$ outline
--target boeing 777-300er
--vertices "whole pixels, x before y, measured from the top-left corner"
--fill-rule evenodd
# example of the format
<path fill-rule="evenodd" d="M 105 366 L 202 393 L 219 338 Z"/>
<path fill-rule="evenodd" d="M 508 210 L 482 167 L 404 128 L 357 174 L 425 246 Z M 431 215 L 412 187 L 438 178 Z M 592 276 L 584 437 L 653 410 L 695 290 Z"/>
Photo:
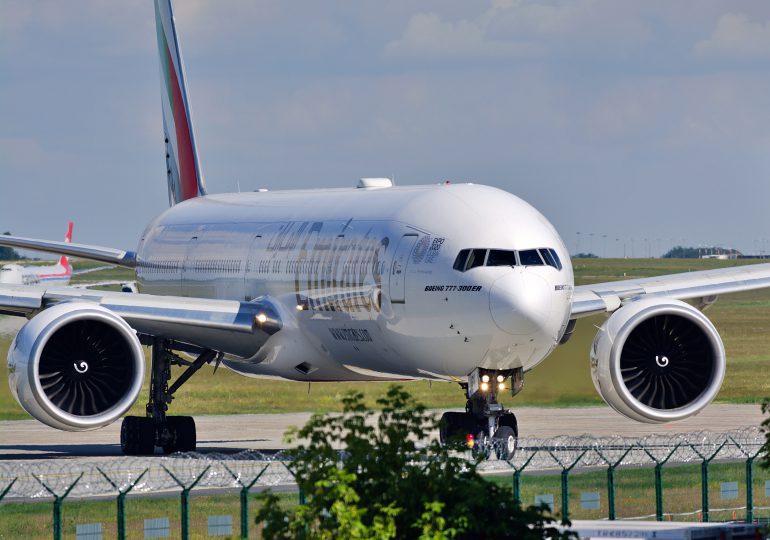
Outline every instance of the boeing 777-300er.
<path fill-rule="evenodd" d="M 553 226 L 537 210 L 514 195 L 492 187 L 470 184 L 395 186 L 387 179 L 363 179 L 352 188 L 207 195 L 197 152 L 177 34 L 169 0 L 155 0 L 170 207 L 147 226 L 135 251 L 3 236 L 0 244 L 76 256 L 135 269 L 139 293 L 83 291 L 62 287 L 0 285 L 0 313 L 29 317 L 13 342 L 8 355 L 10 388 L 21 406 L 39 421 L 65 431 L 96 429 L 121 418 L 137 399 L 145 376 L 143 344 L 152 346 L 149 400 L 145 417 L 124 417 L 120 443 L 126 455 L 193 450 L 196 445 L 195 425 L 191 417 L 166 415 L 175 393 L 204 364 L 217 363 L 246 376 L 312 381 L 440 380 L 457 382 L 467 397 L 466 412 L 444 413 L 441 436 L 472 436 L 478 449 L 507 459 L 514 451 L 518 432 L 515 416 L 499 401 L 505 393 L 514 396 L 522 390 L 524 375 L 569 338 L 578 318 L 601 313 L 608 315 L 590 350 L 590 368 L 597 391 L 617 412 L 640 422 L 663 423 L 696 415 L 716 397 L 725 375 L 725 352 L 719 333 L 701 311 L 721 294 L 770 287 L 770 265 L 766 264 L 575 287 L 567 248 Z M 187 366 L 177 380 L 170 381 L 171 365 Z M 184 359 L 179 352 L 195 355 L 194 362 Z"/>

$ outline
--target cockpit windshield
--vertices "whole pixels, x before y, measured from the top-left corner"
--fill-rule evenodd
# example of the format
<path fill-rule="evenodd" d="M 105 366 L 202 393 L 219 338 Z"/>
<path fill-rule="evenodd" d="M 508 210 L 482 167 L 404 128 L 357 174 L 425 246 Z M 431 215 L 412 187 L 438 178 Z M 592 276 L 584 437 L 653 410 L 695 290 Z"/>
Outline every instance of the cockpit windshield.
<path fill-rule="evenodd" d="M 453 268 L 458 271 L 463 272 L 479 266 L 550 266 L 558 270 L 564 268 L 554 248 L 541 248 L 517 251 L 496 249 L 477 249 L 463 249 L 457 255 Z"/>

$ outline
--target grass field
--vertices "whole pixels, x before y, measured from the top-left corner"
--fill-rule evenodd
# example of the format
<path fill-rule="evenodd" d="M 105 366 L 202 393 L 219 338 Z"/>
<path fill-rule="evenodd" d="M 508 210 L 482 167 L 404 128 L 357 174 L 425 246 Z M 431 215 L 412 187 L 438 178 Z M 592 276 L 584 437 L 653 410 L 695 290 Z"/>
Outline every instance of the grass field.
<path fill-rule="evenodd" d="M 212 367 L 204 367 L 177 394 L 172 409 L 174 414 L 227 414 L 249 412 L 328 411 L 340 410 L 340 397 L 350 390 L 362 390 L 371 404 L 384 394 L 388 385 L 384 383 L 317 383 L 311 384 L 245 378 L 221 368 L 212 376 Z M 770 395 L 770 379 L 757 376 L 770 366 L 770 355 L 766 351 L 770 341 L 770 290 L 723 296 L 706 312 L 721 333 L 727 352 L 727 377 L 717 401 L 755 403 Z M 602 324 L 604 316 L 578 320 L 577 330 L 568 344 L 559 348 L 544 362 L 526 375 L 525 389 L 514 401 L 508 400 L 507 405 L 573 406 L 603 403 L 593 387 L 590 375 L 588 354 L 598 325 Z M 734 266 L 748 261 L 637 259 L 579 259 L 574 261 L 577 284 Z M 464 397 L 456 384 L 418 381 L 405 384 L 406 388 L 430 408 L 464 407 Z M 0 384 L 0 419 L 24 419 L 29 417 L 16 403 L 5 384 Z M 111 280 L 132 280 L 130 271 L 116 268 L 79 277 L 78 281 Z M 148 395 L 146 389 L 134 407 L 133 414 L 141 414 Z M 0 357 L 5 358 L 11 338 L 0 336 Z M 5 362 L 0 362 L 0 378 L 5 378 L 7 367 Z M 78 263 L 77 267 L 83 267 L 94 263 Z"/>
<path fill-rule="evenodd" d="M 699 521 L 701 504 L 700 466 L 696 464 L 665 466 L 663 477 L 665 514 L 677 521 Z M 712 521 L 728 521 L 745 516 L 745 472 L 743 463 L 713 463 L 710 469 L 709 495 Z M 616 514 L 619 519 L 655 515 L 653 468 L 629 468 L 616 469 Z M 0 538 L 50 538 L 52 529 L 52 502 L 5 503 L 0 506 Z M 570 475 L 570 519 L 602 519 L 608 517 L 606 470 L 576 471 Z M 178 494 L 167 497 L 130 496 L 127 503 L 126 515 L 129 538 L 143 538 L 144 520 L 165 517 L 169 519 L 171 537 L 179 536 L 180 510 Z M 67 500 L 63 506 L 63 531 L 66 538 L 74 537 L 77 524 L 101 523 L 104 538 L 114 538 L 116 534 L 116 511 L 114 499 L 93 501 Z M 207 517 L 214 515 L 230 515 L 232 520 L 234 538 L 239 534 L 239 500 L 237 491 L 214 495 L 196 495 L 194 490 L 190 507 L 192 538 L 207 538 Z M 536 494 L 553 496 L 555 516 L 562 516 L 560 475 L 556 472 L 523 474 L 521 485 L 522 502 L 526 505 L 534 504 Z M 770 498 L 765 496 L 765 484 L 770 478 L 770 473 L 756 466 L 753 485 L 755 517 L 767 518 L 770 514 Z M 598 493 L 600 509 L 596 510 L 582 509 L 581 493 Z M 737 498 L 721 499 L 720 486 L 721 482 L 738 482 Z M 250 538 L 260 538 L 259 528 L 253 521 L 258 505 L 252 494 L 250 501 Z M 297 493 L 281 494 L 284 504 L 291 505 L 298 503 Z M 510 475 L 488 477 L 489 481 L 510 485 L 512 480 Z"/>

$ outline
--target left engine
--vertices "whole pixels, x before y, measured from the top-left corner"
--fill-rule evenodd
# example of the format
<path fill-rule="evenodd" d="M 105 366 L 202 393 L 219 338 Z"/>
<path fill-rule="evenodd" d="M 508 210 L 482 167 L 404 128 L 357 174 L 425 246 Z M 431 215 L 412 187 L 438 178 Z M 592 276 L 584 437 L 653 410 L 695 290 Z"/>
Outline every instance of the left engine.
<path fill-rule="evenodd" d="M 15 338 L 8 352 L 9 382 L 11 390 L 19 404 L 36 419 L 52 427 L 69 431 L 95 429 L 111 423 L 121 417 L 137 400 L 144 379 L 145 363 L 143 350 L 134 330 L 120 317 L 101 306 L 84 302 L 61 303 L 43 311 L 24 325 Z"/>
<path fill-rule="evenodd" d="M 710 403 L 718 393 L 724 377 L 726 361 L 722 341 L 716 329 L 704 314 L 692 306 L 678 300 L 655 298 L 648 298 L 630 302 L 611 315 L 598 332 L 591 351 L 591 368 L 594 385 L 601 396 L 610 406 L 625 416 L 642 422 L 659 423 L 680 420 L 697 413 Z"/>

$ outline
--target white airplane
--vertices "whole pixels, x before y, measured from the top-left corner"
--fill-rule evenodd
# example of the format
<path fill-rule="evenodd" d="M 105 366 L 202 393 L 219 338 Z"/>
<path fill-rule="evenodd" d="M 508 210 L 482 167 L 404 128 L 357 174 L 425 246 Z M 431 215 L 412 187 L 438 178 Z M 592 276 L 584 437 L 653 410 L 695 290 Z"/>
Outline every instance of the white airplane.
<path fill-rule="evenodd" d="M 445 413 L 441 437 L 468 436 L 478 451 L 511 457 L 518 433 L 515 416 L 499 402 L 503 395 L 520 393 L 525 374 L 569 338 L 577 318 L 603 313 L 608 315 L 590 350 L 592 376 L 598 393 L 618 412 L 639 422 L 669 422 L 697 414 L 717 396 L 725 374 L 725 351 L 717 330 L 701 311 L 721 294 L 770 287 L 770 265 L 766 264 L 575 287 L 568 251 L 554 227 L 536 209 L 510 193 L 482 185 L 448 183 L 396 187 L 387 179 L 364 178 L 353 188 L 208 195 L 199 164 L 177 35 L 169 0 L 155 0 L 170 207 L 147 226 L 135 251 L 0 236 L 0 244 L 76 256 L 135 269 L 139 294 L 0 285 L 0 312 L 29 317 L 9 351 L 10 386 L 20 405 L 36 419 L 58 429 L 74 431 L 100 428 L 122 417 L 138 397 L 146 373 L 142 344 L 152 345 L 151 389 L 146 417 L 125 417 L 121 426 L 121 447 L 128 454 L 194 450 L 197 438 L 193 418 L 166 415 L 174 394 L 203 364 L 217 362 L 242 375 L 308 381 L 444 380 L 457 382 L 467 397 L 466 413 Z M 170 382 L 171 365 L 188 367 L 176 381 Z M 192 363 L 176 354 L 181 351 L 198 355 Z"/>
<path fill-rule="evenodd" d="M 56 283 L 62 285 L 68 285 L 73 274 L 73 269 L 67 257 L 62 255 L 56 264 L 43 266 L 25 266 L 18 264 L 8 264 L 0 267 L 0 284 L 19 284 L 26 285 Z M 69 222 L 67 231 L 64 242 L 70 243 L 72 237 L 73 223 Z"/>

